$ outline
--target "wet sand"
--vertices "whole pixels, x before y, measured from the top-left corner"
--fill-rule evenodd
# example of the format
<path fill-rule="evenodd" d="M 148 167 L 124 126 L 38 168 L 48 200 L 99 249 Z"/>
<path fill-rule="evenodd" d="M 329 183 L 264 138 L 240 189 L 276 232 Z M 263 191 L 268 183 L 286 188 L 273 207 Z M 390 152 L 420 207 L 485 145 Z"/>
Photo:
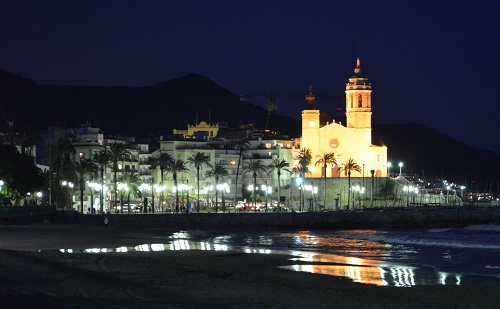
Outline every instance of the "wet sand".
<path fill-rule="evenodd" d="M 298 263 L 287 260 L 289 256 L 247 254 L 229 251 L 179 251 L 112 253 L 60 253 L 58 249 L 69 248 L 76 249 L 129 246 L 151 243 L 152 236 L 165 234 L 165 229 L 151 225 L 129 229 L 111 226 L 107 231 L 103 226 L 90 226 L 75 224 L 36 224 L 21 226 L 0 226 L 0 298 L 1 308 L 243 308 L 498 308 L 500 300 L 500 287 L 482 286 L 419 286 L 408 288 L 382 287 L 353 283 L 349 279 L 284 270 L 276 267 Z"/>

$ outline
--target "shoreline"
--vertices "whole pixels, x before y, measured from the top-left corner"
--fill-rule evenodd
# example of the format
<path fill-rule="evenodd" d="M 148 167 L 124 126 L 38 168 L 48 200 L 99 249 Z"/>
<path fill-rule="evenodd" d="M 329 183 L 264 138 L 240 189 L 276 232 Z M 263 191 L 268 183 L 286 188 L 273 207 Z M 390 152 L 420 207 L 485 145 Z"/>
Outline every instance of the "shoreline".
<path fill-rule="evenodd" d="M 379 287 L 356 283 L 344 278 L 286 270 L 278 267 L 298 263 L 290 261 L 289 256 L 252 254 L 230 251 L 204 251 L 200 250 L 124 253 L 60 253 L 59 248 L 76 248 L 132 246 L 151 242 L 152 236 L 176 230 L 150 226 L 146 223 L 141 229 L 130 230 L 111 225 L 107 231 L 103 226 L 75 224 L 40 224 L 25 226 L 0 226 L 0 260 L 0 296 L 4 304 L 15 304 L 18 308 L 37 304 L 41 307 L 62 308 L 136 308 L 140 307 L 163 308 L 314 308 L 424 308 L 497 308 L 500 295 L 500 286 L 417 286 L 409 288 Z"/>

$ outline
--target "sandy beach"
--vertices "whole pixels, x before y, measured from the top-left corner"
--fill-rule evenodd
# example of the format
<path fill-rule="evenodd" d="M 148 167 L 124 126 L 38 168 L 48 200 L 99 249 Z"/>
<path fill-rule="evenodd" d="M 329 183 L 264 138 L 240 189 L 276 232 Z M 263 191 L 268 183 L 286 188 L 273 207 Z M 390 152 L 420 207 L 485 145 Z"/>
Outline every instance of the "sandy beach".
<path fill-rule="evenodd" d="M 0 296 L 2 308 L 27 308 L 33 306 L 40 308 L 498 308 L 500 300 L 500 286 L 418 286 L 409 288 L 379 287 L 354 283 L 344 278 L 290 271 L 277 267 L 292 264 L 289 256 L 252 254 L 230 251 L 204 251 L 200 250 L 149 252 L 107 253 L 60 253 L 59 249 L 76 249 L 130 246 L 151 243 L 151 237 L 165 232 L 165 228 L 150 226 L 129 229 L 111 226 L 107 231 L 103 226 L 92 226 L 77 224 L 36 224 L 16 226 L 0 226 Z"/>

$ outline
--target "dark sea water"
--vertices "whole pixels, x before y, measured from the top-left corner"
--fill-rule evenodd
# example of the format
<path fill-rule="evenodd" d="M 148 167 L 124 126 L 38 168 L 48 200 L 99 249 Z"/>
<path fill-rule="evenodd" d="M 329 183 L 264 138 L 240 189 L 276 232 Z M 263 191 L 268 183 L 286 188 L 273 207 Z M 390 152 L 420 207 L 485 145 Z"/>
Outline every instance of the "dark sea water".
<path fill-rule="evenodd" d="M 292 254 L 297 264 L 286 268 L 291 270 L 317 273 L 349 278 L 356 282 L 378 285 L 408 287 L 418 285 L 495 285 L 500 286 L 500 225 L 479 225 L 462 228 L 404 229 L 324 230 L 239 229 L 229 232 L 225 230 L 201 230 L 181 231 L 170 236 L 171 248 L 225 250 L 229 248 L 251 253 L 275 253 Z"/>
<path fill-rule="evenodd" d="M 152 237 L 150 243 L 134 247 L 108 248 L 92 248 L 83 251 L 92 253 L 113 252 L 185 250 L 235 250 L 248 253 L 267 254 L 284 254 L 292 257 L 293 265 L 282 267 L 294 271 L 301 271 L 347 278 L 355 282 L 383 286 L 409 287 L 419 285 L 431 285 L 500 286 L 500 225 L 478 225 L 464 228 L 335 230 L 331 229 L 291 230 L 272 228 L 263 228 L 183 230 Z"/>

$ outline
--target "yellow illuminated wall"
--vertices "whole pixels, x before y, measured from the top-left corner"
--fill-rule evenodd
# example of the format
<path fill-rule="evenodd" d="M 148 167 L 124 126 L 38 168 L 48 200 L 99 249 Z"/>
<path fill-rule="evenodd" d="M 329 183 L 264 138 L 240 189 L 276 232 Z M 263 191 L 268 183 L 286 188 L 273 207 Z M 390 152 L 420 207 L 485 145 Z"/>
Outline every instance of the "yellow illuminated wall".
<path fill-rule="evenodd" d="M 333 152 L 338 165 L 342 166 L 350 157 L 362 168 L 362 173 L 352 172 L 351 177 L 363 177 L 371 177 L 370 171 L 374 169 L 376 177 L 387 177 L 387 147 L 383 146 L 372 145 L 371 138 L 371 83 L 362 75 L 359 57 L 353 74 L 346 85 L 346 111 L 347 125 L 345 126 L 338 122 L 320 124 L 320 111 L 315 109 L 302 110 L 302 135 L 300 143 L 300 148 L 309 148 L 312 153 L 312 159 L 309 177 L 322 177 L 322 166 L 313 167 L 318 159 L 317 155 L 321 156 L 325 153 Z M 338 174 L 338 169 L 329 167 L 327 171 L 327 177 L 344 177 L 348 175 Z"/>

